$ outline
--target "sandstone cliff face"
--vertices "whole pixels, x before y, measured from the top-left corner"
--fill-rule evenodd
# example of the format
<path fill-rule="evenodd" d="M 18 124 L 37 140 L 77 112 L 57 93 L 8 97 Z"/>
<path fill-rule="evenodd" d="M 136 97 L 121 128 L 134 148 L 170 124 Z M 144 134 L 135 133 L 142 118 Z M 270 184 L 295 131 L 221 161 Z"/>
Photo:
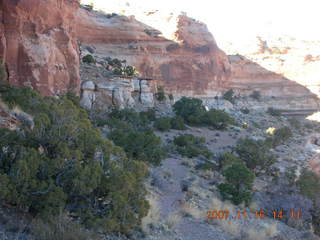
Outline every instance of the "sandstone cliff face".
<path fill-rule="evenodd" d="M 47 95 L 51 95 L 62 94 L 68 91 L 74 91 L 79 92 L 79 85 L 80 81 L 79 72 L 79 61 L 77 41 L 74 33 L 75 18 L 74 14 L 77 10 L 79 6 L 79 2 L 75 0 L 50 0 L 46 1 L 40 0 L 1 0 L 1 6 L 0 19 L 1 17 L 0 32 L 1 36 L 0 43 L 0 57 L 5 63 L 7 68 L 10 84 L 25 86 L 30 86 Z"/>
<path fill-rule="evenodd" d="M 137 67 L 142 76 L 155 79 L 158 85 L 164 85 L 167 91 L 178 96 L 186 95 L 189 96 L 203 96 L 217 92 L 228 87 L 230 73 L 230 65 L 227 57 L 217 46 L 213 37 L 208 31 L 205 25 L 185 16 L 180 16 L 163 19 L 164 23 L 164 27 L 167 25 L 173 26 L 171 34 L 166 33 L 166 36 L 172 35 L 171 39 L 163 37 L 161 29 L 156 29 L 136 20 L 134 17 L 114 16 L 109 18 L 102 14 L 80 10 L 78 14 L 77 35 L 83 44 L 89 44 L 94 46 L 98 55 L 121 59 L 126 59 L 128 64 Z"/>

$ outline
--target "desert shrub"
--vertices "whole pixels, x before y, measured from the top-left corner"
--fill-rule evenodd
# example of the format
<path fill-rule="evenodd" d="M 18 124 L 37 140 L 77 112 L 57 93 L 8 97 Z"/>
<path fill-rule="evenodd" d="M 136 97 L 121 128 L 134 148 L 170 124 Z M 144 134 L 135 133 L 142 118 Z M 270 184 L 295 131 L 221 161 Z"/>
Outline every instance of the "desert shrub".
<path fill-rule="evenodd" d="M 268 113 L 272 116 L 277 116 L 275 117 L 281 116 L 281 111 L 277 109 L 275 109 L 271 107 L 269 107 L 267 111 L 267 113 Z"/>
<path fill-rule="evenodd" d="M 247 108 L 241 108 L 240 111 L 244 114 L 249 114 L 250 112 L 251 111 Z"/>
<path fill-rule="evenodd" d="M 169 95 L 168 94 L 169 100 L 173 101 L 174 99 L 173 93 L 172 95 L 171 93 Z"/>
<path fill-rule="evenodd" d="M 177 116 L 171 119 L 171 128 L 177 130 L 185 130 L 187 129 L 184 123 L 184 121 L 182 117 L 178 116 Z"/>
<path fill-rule="evenodd" d="M 82 58 L 82 61 L 85 63 L 91 64 L 95 64 L 96 62 L 95 58 L 91 55 L 89 54 L 88 54 Z"/>
<path fill-rule="evenodd" d="M 229 90 L 223 94 L 222 98 L 223 96 L 223 100 L 224 99 L 234 104 L 235 102 L 235 100 L 234 91 L 231 89 Z"/>
<path fill-rule="evenodd" d="M 195 157 L 201 155 L 205 156 L 207 158 L 211 158 L 212 154 L 204 144 L 205 142 L 205 138 L 201 137 L 196 137 L 190 134 L 185 134 L 187 135 L 176 136 L 174 139 L 174 143 L 177 147 L 176 148 L 179 153 L 183 156 L 189 157 L 190 158 Z"/>
<path fill-rule="evenodd" d="M 204 113 L 205 113 L 205 109 L 203 105 L 202 104 L 202 100 L 194 98 L 191 98 L 183 97 L 173 105 L 173 109 L 177 116 L 179 116 L 183 118 L 186 122 L 186 123 L 195 125 L 201 123 L 201 118 Z"/>
<path fill-rule="evenodd" d="M 300 124 L 302 123 L 295 119 L 290 119 L 288 120 L 290 124 L 290 125 L 294 128 L 298 130 L 301 129 L 302 125 Z"/>
<path fill-rule="evenodd" d="M 250 96 L 252 98 L 258 101 L 261 99 L 261 93 L 260 92 L 255 90 L 255 92 L 254 90 Z"/>
<path fill-rule="evenodd" d="M 288 127 L 282 127 L 284 128 L 277 129 L 275 130 L 273 138 L 273 146 L 276 146 L 282 144 L 286 141 L 291 137 L 292 137 L 292 132 L 290 128 Z"/>
<path fill-rule="evenodd" d="M 154 95 L 156 95 L 156 99 L 161 102 L 161 101 L 165 101 L 166 99 L 165 92 L 163 86 L 158 86 L 157 89 L 157 93 Z"/>
<path fill-rule="evenodd" d="M 302 195 L 303 195 L 309 198 L 310 199 L 315 200 L 318 195 L 319 197 L 320 193 L 320 178 L 318 175 L 311 171 L 307 169 L 303 169 L 299 178 L 297 182 L 297 185 Z"/>
<path fill-rule="evenodd" d="M 227 113 L 225 111 L 221 110 L 214 109 L 210 109 L 210 110 L 204 113 L 201 118 L 201 123 L 219 130 L 225 130 L 228 126 L 230 124 L 236 124 L 235 120 Z"/>
<path fill-rule="evenodd" d="M 243 161 L 232 153 L 228 152 L 219 157 L 219 161 L 220 167 L 224 170 L 231 166 L 232 165 L 238 163 L 243 163 Z"/>
<path fill-rule="evenodd" d="M 112 59 L 110 59 L 108 60 L 108 64 L 115 68 L 119 68 L 118 69 L 122 68 L 122 63 L 123 63 L 127 62 L 124 60 L 122 61 L 116 58 Z"/>
<path fill-rule="evenodd" d="M 141 118 L 146 119 L 150 121 L 152 121 L 156 120 L 156 114 L 155 109 L 148 109 L 147 111 L 143 111 L 139 113 Z"/>
<path fill-rule="evenodd" d="M 162 131 L 167 131 L 171 129 L 171 118 L 167 117 L 163 117 L 156 119 L 156 120 L 154 124 L 154 127 L 159 130 Z"/>
<path fill-rule="evenodd" d="M 156 165 L 160 164 L 161 160 L 165 158 L 166 154 L 162 147 L 161 141 L 160 137 L 157 137 L 152 130 L 148 125 L 150 124 L 150 118 L 154 118 L 153 111 L 146 113 L 139 113 L 131 109 L 119 109 L 115 108 L 110 112 L 109 117 L 108 124 L 111 129 L 108 136 L 115 144 L 123 148 L 129 157 L 138 160 L 151 163 Z"/>
<path fill-rule="evenodd" d="M 148 209 L 148 203 L 144 200 L 145 190 L 142 182 L 147 174 L 147 167 L 143 162 L 128 158 L 122 149 L 113 145 L 109 140 L 102 138 L 100 131 L 93 127 L 85 110 L 75 104 L 67 97 L 55 98 L 42 96 L 29 88 L 19 88 L 7 86 L 1 86 L 1 96 L 3 101 L 20 107 L 25 111 L 33 116 L 34 128 L 22 126 L 16 131 L 0 128 L 0 181 L 5 184 L 0 184 L 0 201 L 8 204 L 33 215 L 39 215 L 45 219 L 64 211 L 70 212 L 84 224 L 101 228 L 101 232 L 114 231 L 126 233 L 140 225 L 142 217 L 146 216 Z"/>
<path fill-rule="evenodd" d="M 251 199 L 251 191 L 253 183 L 255 177 L 253 173 L 242 163 L 235 163 L 226 169 L 223 174 L 225 177 L 226 182 L 218 185 L 219 192 L 224 200 L 230 200 L 236 205 L 240 204 L 244 202 L 248 205 Z"/>
<path fill-rule="evenodd" d="M 276 160 L 274 156 L 270 155 L 270 144 L 265 141 L 259 140 L 255 140 L 248 138 L 244 138 L 246 139 L 241 139 L 238 143 L 235 149 L 236 152 L 239 156 L 241 160 L 243 160 L 248 168 L 253 170 L 257 173 L 261 171 L 261 170 L 268 171 L 270 167 Z"/>
<path fill-rule="evenodd" d="M 229 124 L 236 124 L 235 120 L 227 113 L 223 110 L 211 109 L 207 112 L 202 104 L 202 100 L 194 98 L 183 97 L 172 106 L 177 116 L 182 117 L 186 123 L 193 125 L 205 125 L 210 126 L 216 129 L 222 130 L 226 129 Z"/>
<path fill-rule="evenodd" d="M 198 164 L 195 168 L 197 170 L 212 170 L 210 171 L 216 170 L 218 169 L 217 165 L 215 163 L 209 162 L 208 161 L 203 163 Z"/>
<path fill-rule="evenodd" d="M 124 66 L 126 67 L 117 68 L 113 70 L 113 74 L 117 75 L 126 76 L 135 76 L 139 74 L 135 67 L 131 66 Z"/>

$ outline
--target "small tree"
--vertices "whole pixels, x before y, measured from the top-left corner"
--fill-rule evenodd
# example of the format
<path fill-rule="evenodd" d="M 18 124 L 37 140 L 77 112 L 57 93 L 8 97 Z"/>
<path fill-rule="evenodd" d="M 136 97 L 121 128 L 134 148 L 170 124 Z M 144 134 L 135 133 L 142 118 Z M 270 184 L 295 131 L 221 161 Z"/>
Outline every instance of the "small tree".
<path fill-rule="evenodd" d="M 154 126 L 157 129 L 161 131 L 167 131 L 171 129 L 171 118 L 165 117 L 160 118 L 156 119 Z"/>
<path fill-rule="evenodd" d="M 85 63 L 91 64 L 95 64 L 96 62 L 95 58 L 91 55 L 89 54 L 88 54 L 82 58 L 82 61 Z"/>
<path fill-rule="evenodd" d="M 240 140 L 235 148 L 236 152 L 239 156 L 245 163 L 248 168 L 254 170 L 255 172 L 259 172 L 259 170 L 269 170 L 270 167 L 276 160 L 274 156 L 270 155 L 270 144 L 264 141 L 260 140 L 257 141 L 249 138 L 245 138 Z"/>
<path fill-rule="evenodd" d="M 224 171 L 223 175 L 225 176 L 226 182 L 219 185 L 218 188 L 224 200 L 225 199 L 230 200 L 235 204 L 239 204 L 244 202 L 248 205 L 251 199 L 251 191 L 253 183 L 255 177 L 253 173 L 242 163 L 235 163 L 229 167 Z"/>
<path fill-rule="evenodd" d="M 205 108 L 202 104 L 202 100 L 195 98 L 191 98 L 183 97 L 173 105 L 174 112 L 179 116 L 183 118 L 187 123 L 192 124 L 200 124 L 201 122 L 201 118 L 205 112 Z"/>
<path fill-rule="evenodd" d="M 231 89 L 229 90 L 223 94 L 223 99 L 224 99 L 234 104 L 235 102 L 235 100 L 234 91 Z"/>
<path fill-rule="evenodd" d="M 172 129 L 181 130 L 185 130 L 187 129 L 184 123 L 184 121 L 182 117 L 178 116 L 177 116 L 171 119 L 171 125 Z"/>
<path fill-rule="evenodd" d="M 212 127 L 219 130 L 225 130 L 229 124 L 235 124 L 235 121 L 229 114 L 222 110 L 214 109 L 210 109 L 209 111 L 204 113 L 201 118 L 201 122 L 204 124 Z"/>

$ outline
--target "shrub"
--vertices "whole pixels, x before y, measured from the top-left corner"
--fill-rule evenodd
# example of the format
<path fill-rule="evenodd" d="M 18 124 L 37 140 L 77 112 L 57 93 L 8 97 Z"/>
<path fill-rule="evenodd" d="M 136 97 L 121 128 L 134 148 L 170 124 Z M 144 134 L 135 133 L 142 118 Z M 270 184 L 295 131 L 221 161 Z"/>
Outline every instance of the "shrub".
<path fill-rule="evenodd" d="M 156 113 L 154 109 L 147 109 L 149 110 L 145 111 L 139 113 L 141 118 L 143 119 L 147 119 L 148 121 L 152 121 L 156 120 Z"/>
<path fill-rule="evenodd" d="M 275 130 L 273 140 L 273 145 L 276 146 L 280 144 L 282 144 L 291 137 L 292 137 L 292 132 L 290 128 L 288 127 L 282 127 L 284 128 L 277 129 Z"/>
<path fill-rule="evenodd" d="M 298 130 L 301 129 L 302 125 L 300 124 L 302 123 L 295 119 L 290 119 L 288 120 L 290 124 L 293 128 Z"/>
<path fill-rule="evenodd" d="M 158 118 L 155 122 L 154 127 L 159 130 L 162 131 L 167 131 L 171 129 L 171 118 L 165 117 L 160 117 L 162 118 Z"/>
<path fill-rule="evenodd" d="M 201 155 L 205 156 L 206 158 L 210 158 L 212 157 L 212 153 L 208 150 L 206 146 L 204 146 L 205 140 L 205 138 L 201 137 L 196 137 L 190 134 L 185 134 L 187 135 L 176 136 L 174 139 L 174 143 L 177 147 L 177 151 L 183 156 L 189 157 L 190 158 L 195 157 Z"/>
<path fill-rule="evenodd" d="M 177 116 L 171 119 L 171 125 L 172 129 L 179 130 L 185 130 L 187 129 L 184 123 L 184 121 L 182 117 L 178 116 Z"/>
<path fill-rule="evenodd" d="M 223 94 L 222 98 L 223 96 L 223 100 L 224 99 L 234 104 L 235 102 L 235 100 L 234 91 L 231 89 L 229 90 Z"/>
<path fill-rule="evenodd" d="M 307 169 L 303 169 L 299 178 L 297 182 L 297 185 L 300 190 L 301 194 L 309 198 L 310 199 L 315 200 L 316 198 L 320 193 L 320 187 L 319 189 L 320 183 L 320 177 L 313 172 Z"/>
<path fill-rule="evenodd" d="M 139 74 L 139 73 L 136 69 L 135 67 L 131 66 L 127 66 L 123 67 L 117 68 L 113 70 L 113 74 L 117 75 L 126 76 L 135 76 Z"/>
<path fill-rule="evenodd" d="M 240 204 L 244 202 L 248 205 L 251 199 L 251 191 L 253 182 L 255 177 L 253 173 L 242 163 L 235 163 L 226 169 L 223 174 L 226 180 L 226 183 L 221 183 L 218 188 L 224 200 L 230 200 L 236 205 Z"/>
<path fill-rule="evenodd" d="M 128 159 L 123 150 L 115 146 L 109 141 L 103 138 L 98 130 L 93 127 L 85 110 L 75 104 L 67 96 L 56 99 L 52 97 L 44 97 L 29 88 L 19 88 L 1 85 L 0 89 L 3 100 L 11 105 L 18 105 L 26 112 L 33 115 L 34 129 L 22 126 L 16 131 L 0 128 L 0 182 L 5 184 L 0 184 L 0 201 L 16 207 L 33 215 L 38 215 L 46 219 L 62 212 L 69 212 L 87 226 L 99 227 L 103 232 L 112 231 L 127 233 L 138 226 L 148 210 L 148 204 L 144 197 L 146 193 L 142 182 L 147 174 L 147 168 L 145 164 L 132 158 Z"/>
<path fill-rule="evenodd" d="M 264 141 L 260 140 L 257 141 L 249 138 L 244 138 L 246 139 L 241 139 L 238 143 L 235 149 L 236 152 L 239 156 L 241 160 L 243 160 L 248 168 L 254 170 L 255 172 L 259 172 L 261 170 L 269 170 L 270 166 L 276 161 L 275 157 L 270 155 L 270 144 Z"/>
<path fill-rule="evenodd" d="M 277 109 L 275 109 L 271 107 L 269 107 L 267 111 L 267 113 L 268 113 L 272 116 L 277 116 L 275 117 L 281 116 L 281 111 Z"/>
<path fill-rule="evenodd" d="M 244 162 L 233 154 L 228 152 L 224 154 L 219 158 L 220 167 L 224 170 L 233 165 L 234 164 L 238 163 L 242 163 Z"/>
<path fill-rule="evenodd" d="M 212 109 L 208 110 L 210 111 L 204 113 L 201 118 L 201 122 L 204 124 L 212 127 L 219 130 L 225 130 L 229 124 L 235 124 L 235 121 L 229 114 L 222 110 Z"/>
<path fill-rule="evenodd" d="M 202 104 L 202 100 L 194 98 L 191 98 L 183 97 L 173 105 L 174 112 L 179 116 L 183 118 L 187 123 L 192 124 L 200 124 L 202 115 L 205 113 L 205 109 L 203 105 Z"/>
<path fill-rule="evenodd" d="M 158 86 L 156 95 L 156 99 L 161 102 L 161 101 L 165 101 L 166 99 L 166 98 L 163 86 Z"/>
<path fill-rule="evenodd" d="M 255 90 L 255 92 L 254 90 L 250 96 L 252 98 L 258 101 L 261 99 L 261 93 L 260 92 Z"/>
<path fill-rule="evenodd" d="M 247 108 L 241 108 L 240 111 L 244 114 L 249 114 L 250 112 L 251 111 Z"/>
<path fill-rule="evenodd" d="M 91 55 L 89 54 L 85 56 L 82 58 L 83 63 L 84 62 L 85 63 L 91 64 L 95 64 L 96 62 L 95 58 Z"/>
<path fill-rule="evenodd" d="M 120 125 L 116 129 L 112 130 L 108 135 L 113 142 L 117 145 L 123 148 L 129 157 L 136 160 L 148 162 L 155 165 L 159 165 L 162 159 L 166 158 L 166 154 L 161 147 L 161 139 L 154 134 L 151 130 L 138 131 L 129 126 L 121 128 Z"/>
<path fill-rule="evenodd" d="M 172 95 L 171 93 L 169 95 L 168 94 L 169 100 L 173 101 L 174 99 L 173 93 Z"/>
<path fill-rule="evenodd" d="M 124 60 L 122 61 L 116 58 L 114 59 L 112 59 L 108 60 L 108 64 L 115 68 L 120 69 L 122 68 L 122 63 L 123 63 L 127 62 Z"/>

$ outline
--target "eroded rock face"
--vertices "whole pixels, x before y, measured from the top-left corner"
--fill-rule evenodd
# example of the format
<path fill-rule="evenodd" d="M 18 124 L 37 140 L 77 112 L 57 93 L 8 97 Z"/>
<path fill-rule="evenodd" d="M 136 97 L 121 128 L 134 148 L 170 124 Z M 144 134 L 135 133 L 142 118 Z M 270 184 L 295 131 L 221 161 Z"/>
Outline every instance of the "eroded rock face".
<path fill-rule="evenodd" d="M 1 20 L 0 29 L 1 36 L 0 43 L 0 58 L 4 60 L 8 71 L 9 83 L 20 86 L 30 86 L 46 95 L 57 95 L 72 91 L 79 93 L 80 87 L 78 46 L 74 31 L 75 19 L 75 15 L 80 3 L 76 0 L 49 0 L 45 1 L 41 0 L 2 0 L 1 5 L 2 9 L 0 15 Z"/>
<path fill-rule="evenodd" d="M 161 35 L 162 29 L 155 29 L 143 23 L 138 21 L 133 17 L 116 16 L 107 18 L 106 16 L 95 12 L 89 12 L 81 9 L 78 13 L 77 35 L 83 44 L 95 45 L 95 54 L 121 59 L 126 59 L 128 64 L 137 67 L 142 76 L 146 77 L 150 77 L 157 81 L 157 85 L 164 85 L 167 91 L 179 96 L 185 95 L 190 96 L 203 96 L 209 94 L 215 93 L 224 88 L 228 87 L 230 72 L 230 65 L 227 56 L 218 48 L 214 39 L 207 29 L 205 25 L 183 15 L 167 19 L 163 19 L 164 28 L 166 24 L 175 26 L 171 34 L 172 38 L 166 38 Z M 158 16 L 152 16 L 149 18 L 155 18 Z M 149 19 L 151 23 L 153 19 Z"/>

